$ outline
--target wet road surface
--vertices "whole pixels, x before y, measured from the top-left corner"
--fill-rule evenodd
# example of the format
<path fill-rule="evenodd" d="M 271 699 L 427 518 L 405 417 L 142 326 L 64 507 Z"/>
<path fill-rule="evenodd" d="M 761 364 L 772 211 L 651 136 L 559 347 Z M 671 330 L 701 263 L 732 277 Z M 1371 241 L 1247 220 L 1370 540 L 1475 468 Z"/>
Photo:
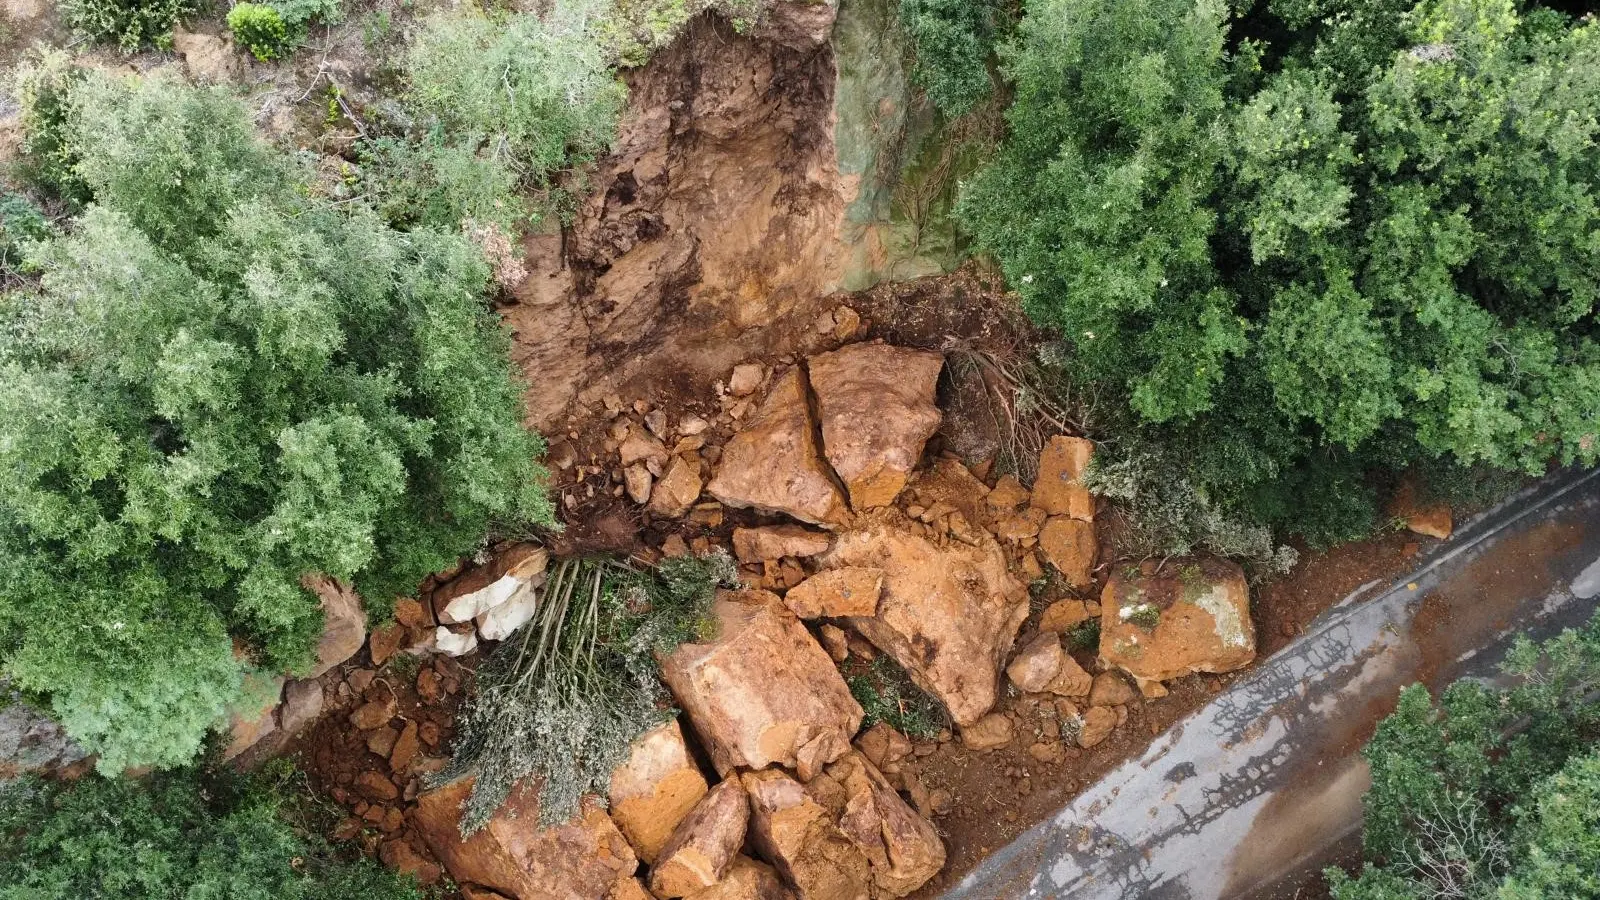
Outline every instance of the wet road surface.
<path fill-rule="evenodd" d="M 1599 470 L 1550 479 L 1467 524 L 1421 560 L 1416 571 L 1392 584 L 1368 584 L 1315 620 L 1298 640 L 1258 665 L 1221 696 L 1159 736 L 1142 755 L 1117 768 L 1057 813 L 994 854 L 943 896 L 949 900 L 1269 900 L 1291 896 L 1299 876 L 1349 847 L 1358 827 L 1367 771 L 1358 753 L 1380 720 L 1393 709 L 1400 688 L 1421 680 L 1435 690 L 1460 677 L 1492 677 L 1513 635 L 1524 631 L 1540 638 L 1589 620 L 1600 596 L 1600 474 Z"/>

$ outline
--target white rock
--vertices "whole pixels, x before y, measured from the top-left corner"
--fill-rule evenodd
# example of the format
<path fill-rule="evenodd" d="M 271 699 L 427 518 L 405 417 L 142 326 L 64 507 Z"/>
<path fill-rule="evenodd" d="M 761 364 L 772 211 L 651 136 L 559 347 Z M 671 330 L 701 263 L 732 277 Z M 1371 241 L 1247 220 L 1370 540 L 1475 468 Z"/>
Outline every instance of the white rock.
<path fill-rule="evenodd" d="M 533 586 L 526 586 L 505 602 L 494 607 L 480 615 L 476 619 L 479 636 L 483 639 L 497 641 L 503 640 L 533 617 L 538 605 L 538 592 Z"/>
<path fill-rule="evenodd" d="M 540 548 L 529 553 L 505 570 L 503 574 L 482 588 L 455 596 L 437 612 L 440 624 L 458 624 L 474 620 L 496 607 L 509 601 L 525 588 L 536 588 L 543 583 L 548 557 L 547 550 Z"/>
<path fill-rule="evenodd" d="M 454 657 L 466 655 L 476 649 L 478 641 L 476 632 L 467 632 L 463 634 L 457 634 L 444 626 L 439 626 L 435 633 L 435 648 L 441 653 Z"/>

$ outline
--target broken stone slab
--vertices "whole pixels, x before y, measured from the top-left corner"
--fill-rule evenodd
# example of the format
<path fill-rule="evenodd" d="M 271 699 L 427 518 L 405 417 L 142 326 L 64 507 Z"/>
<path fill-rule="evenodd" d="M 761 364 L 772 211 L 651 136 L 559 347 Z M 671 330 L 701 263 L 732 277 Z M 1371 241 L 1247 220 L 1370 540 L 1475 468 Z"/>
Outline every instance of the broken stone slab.
<path fill-rule="evenodd" d="M 619 882 L 632 878 L 639 861 L 621 832 L 593 798 L 586 798 L 579 814 L 570 821 L 550 827 L 538 826 L 538 789 L 535 783 L 525 780 L 514 789 L 506 803 L 481 830 L 464 839 L 459 831 L 461 805 L 470 793 L 472 778 L 466 776 L 419 795 L 410 819 L 423 840 L 456 882 L 473 883 L 520 900 L 551 898 L 555 900 L 604 900 Z"/>
<path fill-rule="evenodd" d="M 753 528 L 735 527 L 732 538 L 735 556 L 739 562 L 751 564 L 788 557 L 807 558 L 826 552 L 831 545 L 832 539 L 828 533 L 813 530 L 797 525 L 779 525 Z"/>
<path fill-rule="evenodd" d="M 1086 603 L 1078 599 L 1069 598 L 1057 601 L 1048 606 L 1041 615 L 1038 628 L 1043 631 L 1065 632 L 1083 622 L 1095 617 L 1099 611 L 1091 612 Z"/>
<path fill-rule="evenodd" d="M 918 889 L 940 871 L 945 861 L 946 851 L 933 825 L 905 803 L 880 772 L 860 753 L 850 753 L 828 767 L 826 775 L 843 788 L 844 806 L 839 815 L 838 828 L 867 859 L 877 897 L 903 897 Z"/>
<path fill-rule="evenodd" d="M 803 370 L 796 365 L 775 382 L 754 418 L 725 445 L 716 471 L 706 491 L 727 506 L 785 515 L 817 525 L 838 525 L 848 518 L 848 509 L 815 443 L 816 426 L 808 402 Z"/>
<path fill-rule="evenodd" d="M 1040 632 L 1014 655 L 1006 670 L 1007 676 L 1018 689 L 1025 693 L 1043 693 L 1060 672 L 1065 655 L 1058 634 L 1051 632 Z"/>
<path fill-rule="evenodd" d="M 533 618 L 537 610 L 539 598 L 538 592 L 530 587 L 515 593 L 507 600 L 480 614 L 476 619 L 478 637 L 484 640 L 502 641 Z"/>
<path fill-rule="evenodd" d="M 795 896 L 773 868 L 741 854 L 735 858 L 722 878 L 717 884 L 690 895 L 686 900 L 795 900 Z"/>
<path fill-rule="evenodd" d="M 655 515 L 662 518 L 680 518 L 688 513 L 700 496 L 703 486 L 699 462 L 683 456 L 675 456 L 660 481 L 655 487 L 650 499 L 649 510 Z"/>
<path fill-rule="evenodd" d="M 818 559 L 824 569 L 847 566 L 878 568 L 884 572 L 883 590 L 875 616 L 849 618 L 852 627 L 906 669 L 915 682 L 942 702 L 957 724 L 969 725 L 988 712 L 999 696 L 1001 666 L 1028 611 L 1027 589 L 1010 575 L 1004 553 L 993 540 L 984 536 L 976 546 L 953 541 L 937 545 L 896 511 L 888 510 L 838 536 L 833 549 Z"/>
<path fill-rule="evenodd" d="M 790 767 L 798 766 L 802 749 L 810 745 L 812 758 L 826 764 L 849 750 L 849 741 L 861 724 L 864 714 L 826 652 L 776 596 L 764 591 L 721 591 L 710 610 L 719 625 L 716 638 L 708 642 L 684 644 L 661 660 L 662 676 L 719 772 L 725 775 L 737 767 L 761 768 L 775 763 Z"/>
<path fill-rule="evenodd" d="M 758 854 L 772 864 L 803 900 L 861 900 L 868 897 L 871 878 L 868 861 L 858 848 L 841 832 L 828 809 L 816 801 L 801 784 L 778 769 L 742 773 L 742 780 L 750 800 L 750 839 Z"/>
<path fill-rule="evenodd" d="M 1098 550 L 1094 524 L 1067 516 L 1054 516 L 1047 519 L 1038 534 L 1039 549 L 1046 561 L 1058 570 L 1069 587 L 1082 588 L 1093 584 L 1093 570 Z"/>
<path fill-rule="evenodd" d="M 808 359 L 809 382 L 816 400 L 824 451 L 835 472 L 846 485 L 852 507 L 857 510 L 886 506 L 894 502 L 920 458 L 926 441 L 937 429 L 942 418 L 934 398 L 943 360 L 941 353 L 873 342 L 854 344 Z"/>
<path fill-rule="evenodd" d="M 940 457 L 915 477 L 910 486 L 911 495 L 919 505 L 929 508 L 944 505 L 959 512 L 967 523 L 978 527 L 989 520 L 986 499 L 991 490 L 957 459 Z"/>
<path fill-rule="evenodd" d="M 744 841 L 749 817 L 749 801 L 739 778 L 731 778 L 716 785 L 677 826 L 650 872 L 650 891 L 660 898 L 683 898 L 714 885 L 721 880 L 736 857 Z"/>
<path fill-rule="evenodd" d="M 678 721 L 672 720 L 652 729 L 633 742 L 629 759 L 613 772 L 608 795 L 611 817 L 645 863 L 653 863 L 677 826 L 707 792 L 709 786 L 688 752 Z"/>
<path fill-rule="evenodd" d="M 27 704 L 22 702 L 5 679 L 0 677 L 0 781 L 32 773 L 53 773 L 86 758 L 88 754 L 69 736 L 60 724 Z"/>
<path fill-rule="evenodd" d="M 1040 453 L 1037 475 L 1030 500 L 1032 506 L 1051 515 L 1062 515 L 1085 521 L 1092 521 L 1094 517 L 1094 499 L 1081 480 L 1093 456 L 1094 444 L 1082 438 L 1059 435 L 1051 438 Z"/>
<path fill-rule="evenodd" d="M 1102 593 L 1100 660 L 1104 668 L 1118 668 L 1132 676 L 1137 684 L 1167 680 L 1201 672 L 1217 674 L 1236 671 L 1255 659 L 1256 639 L 1250 612 L 1248 584 L 1242 570 L 1233 563 L 1215 559 L 1194 560 L 1170 560 L 1161 567 L 1151 563 L 1115 570 Z"/>
<path fill-rule="evenodd" d="M 454 631 L 451 627 L 439 625 L 434 632 L 434 648 L 437 652 L 453 657 L 465 656 L 476 650 L 478 642 L 476 631 L 470 627 L 462 631 Z"/>
<path fill-rule="evenodd" d="M 316 595 L 320 599 L 324 617 L 324 627 L 316 648 L 315 662 L 304 677 L 313 679 L 349 660 L 366 644 L 366 620 L 360 596 L 351 588 L 334 579 L 320 575 L 306 575 L 301 580 L 302 586 Z"/>
<path fill-rule="evenodd" d="M 784 603 L 800 618 L 809 620 L 824 617 L 872 616 L 876 613 L 885 575 L 881 569 L 862 567 L 842 567 L 824 571 L 810 577 L 784 593 Z"/>
<path fill-rule="evenodd" d="M 548 562 L 548 553 L 545 548 L 530 544 L 518 544 L 499 554 L 491 564 L 474 568 L 434 591 L 433 600 L 437 621 L 442 625 L 465 623 L 506 602 L 518 593 L 536 587 L 542 582 Z"/>
<path fill-rule="evenodd" d="M 1045 687 L 1046 691 L 1063 697 L 1080 698 L 1089 694 L 1093 683 L 1092 676 L 1074 659 L 1069 655 L 1064 655 L 1057 675 Z"/>

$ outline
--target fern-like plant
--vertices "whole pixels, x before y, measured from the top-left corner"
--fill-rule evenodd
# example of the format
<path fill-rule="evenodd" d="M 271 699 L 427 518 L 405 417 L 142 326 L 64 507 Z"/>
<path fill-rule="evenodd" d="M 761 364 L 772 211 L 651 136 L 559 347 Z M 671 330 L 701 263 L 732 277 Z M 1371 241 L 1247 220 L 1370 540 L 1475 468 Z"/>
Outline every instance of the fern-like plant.
<path fill-rule="evenodd" d="M 478 671 L 476 694 L 461 718 L 462 731 L 450 765 L 433 780 L 436 785 L 470 773 L 476 778 L 460 824 L 464 837 L 482 828 L 523 778 L 541 777 L 540 820 L 544 826 L 571 818 L 585 793 L 605 794 L 612 771 L 626 759 L 630 743 L 642 733 L 673 716 L 657 674 L 655 653 L 668 652 L 682 642 L 712 637 L 709 608 L 719 586 L 732 586 L 738 573 L 730 557 L 721 551 L 706 556 L 669 559 L 651 572 L 608 558 L 568 559 L 555 564 L 540 591 L 536 617 L 501 644 Z"/>

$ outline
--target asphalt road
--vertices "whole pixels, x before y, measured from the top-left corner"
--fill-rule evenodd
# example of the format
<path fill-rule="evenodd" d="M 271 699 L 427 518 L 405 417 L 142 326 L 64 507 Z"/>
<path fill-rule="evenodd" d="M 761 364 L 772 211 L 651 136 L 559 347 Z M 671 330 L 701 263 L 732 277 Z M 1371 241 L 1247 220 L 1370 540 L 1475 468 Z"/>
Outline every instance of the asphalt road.
<path fill-rule="evenodd" d="M 1464 526 L 1419 561 L 1419 569 L 1393 584 L 1368 584 L 1316 619 L 1301 638 L 1257 666 L 1209 704 L 1158 737 L 1142 756 L 1123 764 L 1056 814 L 989 858 L 943 897 L 953 900 L 1044 900 L 1288 900 L 1300 875 L 1349 847 L 1360 826 L 1360 799 L 1369 777 L 1358 753 L 1379 721 L 1392 710 L 1400 689 L 1419 680 L 1436 689 L 1459 677 L 1493 677 L 1512 635 L 1524 631 L 1540 637 L 1589 620 L 1600 594 L 1600 474 L 1600 470 L 1551 478 Z"/>

